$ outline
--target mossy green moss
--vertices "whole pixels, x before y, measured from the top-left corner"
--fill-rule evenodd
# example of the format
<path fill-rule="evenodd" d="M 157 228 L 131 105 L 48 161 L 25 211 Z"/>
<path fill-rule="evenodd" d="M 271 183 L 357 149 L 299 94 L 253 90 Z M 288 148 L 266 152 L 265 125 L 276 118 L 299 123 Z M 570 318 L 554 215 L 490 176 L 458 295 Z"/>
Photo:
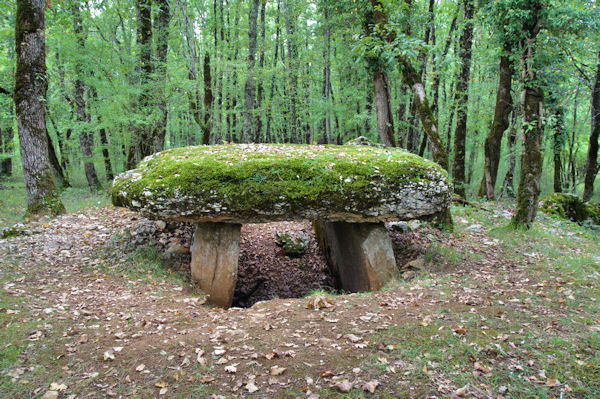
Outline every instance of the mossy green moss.
<path fill-rule="evenodd" d="M 136 169 L 126 172 L 115 179 L 112 189 L 112 200 L 115 205 L 128 207 L 153 216 L 182 220 L 215 220 L 220 217 L 224 220 L 279 220 L 308 218 L 330 214 L 351 214 L 374 219 L 387 215 L 389 219 L 405 219 L 435 214 L 448 207 L 452 189 L 446 172 L 436 164 L 402 150 L 355 146 L 259 145 L 223 145 L 179 148 L 165 151 L 146 158 Z M 407 215 L 401 217 L 390 216 L 402 208 Z"/>
<path fill-rule="evenodd" d="M 595 224 L 600 224 L 600 212 L 599 207 L 585 202 L 577 196 L 563 193 L 554 193 L 548 195 L 541 200 L 542 204 L 540 209 L 544 212 L 558 217 L 576 222 L 583 222 L 587 220 L 592 220 Z"/>

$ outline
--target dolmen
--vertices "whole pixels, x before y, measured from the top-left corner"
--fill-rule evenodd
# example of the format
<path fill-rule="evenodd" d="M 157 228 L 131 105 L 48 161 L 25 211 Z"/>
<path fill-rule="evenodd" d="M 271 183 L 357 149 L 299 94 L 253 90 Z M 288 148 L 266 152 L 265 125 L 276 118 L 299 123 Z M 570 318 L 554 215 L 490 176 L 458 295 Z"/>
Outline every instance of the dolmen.
<path fill-rule="evenodd" d="M 303 145 L 231 144 L 226 145 L 185 147 L 163 151 L 145 158 L 137 168 L 125 172 L 115 178 L 112 188 L 112 201 L 114 205 L 128 208 L 154 219 L 195 223 L 191 252 L 191 277 L 209 296 L 209 302 L 224 308 L 231 306 L 237 276 L 240 233 L 242 223 L 312 220 L 318 241 L 324 252 L 339 289 L 350 292 L 377 290 L 398 274 L 391 241 L 383 222 L 417 219 L 430 219 L 447 212 L 451 200 L 452 186 L 447 174 L 439 165 L 403 150 L 359 145 Z"/>

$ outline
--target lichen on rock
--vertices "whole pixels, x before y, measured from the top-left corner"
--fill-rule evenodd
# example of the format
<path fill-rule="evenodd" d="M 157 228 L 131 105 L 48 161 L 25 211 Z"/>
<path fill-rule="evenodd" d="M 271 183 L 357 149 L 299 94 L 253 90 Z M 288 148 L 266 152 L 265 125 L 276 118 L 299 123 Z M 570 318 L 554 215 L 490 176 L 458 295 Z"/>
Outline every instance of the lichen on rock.
<path fill-rule="evenodd" d="M 446 172 L 439 165 L 399 149 L 350 146 L 240 144 L 231 145 L 187 147 L 163 151 L 145 158 L 136 169 L 125 172 L 115 178 L 112 188 L 113 204 L 138 211 L 145 215 L 166 220 L 202 222 L 253 223 L 284 220 L 322 220 L 360 222 L 373 222 L 429 218 L 448 208 L 452 192 L 452 186 Z"/>

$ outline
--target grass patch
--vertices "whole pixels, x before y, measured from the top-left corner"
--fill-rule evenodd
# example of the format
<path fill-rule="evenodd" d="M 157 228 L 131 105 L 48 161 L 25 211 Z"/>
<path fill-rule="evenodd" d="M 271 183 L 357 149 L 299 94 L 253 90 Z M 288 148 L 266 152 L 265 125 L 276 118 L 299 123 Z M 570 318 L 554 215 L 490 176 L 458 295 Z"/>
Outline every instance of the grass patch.
<path fill-rule="evenodd" d="M 0 184 L 0 228 L 4 228 L 23 221 L 27 206 L 27 196 L 24 182 L 14 179 L 7 181 L 2 187 Z M 110 204 L 110 197 L 105 191 L 97 191 L 91 192 L 87 187 L 79 186 L 65 189 L 61 192 L 60 197 L 68 213 L 78 212 L 90 207 L 95 206 L 101 207 Z"/>

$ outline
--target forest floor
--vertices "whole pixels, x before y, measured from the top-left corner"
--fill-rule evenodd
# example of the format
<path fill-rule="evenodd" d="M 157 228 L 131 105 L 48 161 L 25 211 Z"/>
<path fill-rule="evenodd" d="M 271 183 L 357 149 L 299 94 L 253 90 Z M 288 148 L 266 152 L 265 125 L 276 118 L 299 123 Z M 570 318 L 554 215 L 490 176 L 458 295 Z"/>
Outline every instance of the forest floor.
<path fill-rule="evenodd" d="M 151 223 L 130 212 L 108 206 L 106 198 L 86 198 L 70 193 L 77 205 L 67 205 L 73 213 L 24 224 L 32 234 L 0 240 L 0 397 L 93 398 L 108 397 L 229 398 L 233 397 L 290 398 L 393 398 L 404 397 L 583 398 L 600 397 L 600 240 L 598 232 L 542 215 L 529 232 L 507 230 L 511 207 L 500 203 L 482 203 L 489 211 L 465 207 L 453 207 L 456 229 L 453 234 L 441 233 L 423 224 L 406 233 L 392 232 L 399 263 L 413 268 L 403 275 L 408 279 L 394 282 L 379 292 L 343 295 L 313 289 L 328 286 L 328 276 L 317 249 L 310 250 L 305 259 L 287 260 L 270 241 L 276 228 L 308 228 L 304 224 L 260 225 L 246 228 L 242 245 L 242 285 L 249 286 L 254 279 L 271 288 L 252 289 L 264 296 L 302 294 L 302 298 L 262 300 L 247 308 L 217 309 L 204 304 L 205 298 L 189 282 L 185 254 L 166 255 L 163 250 L 174 242 L 186 247 L 189 233 L 185 228 L 145 229 Z M 9 201 L 16 201 L 1 190 L 0 228 L 14 222 Z M 272 266 L 280 262 L 284 270 L 257 267 L 263 263 Z M 155 245 L 141 245 L 153 234 Z M 322 279 L 312 285 L 298 282 Z M 239 295 L 248 300 L 247 289 Z M 278 272 L 289 277 L 274 277 Z"/>

